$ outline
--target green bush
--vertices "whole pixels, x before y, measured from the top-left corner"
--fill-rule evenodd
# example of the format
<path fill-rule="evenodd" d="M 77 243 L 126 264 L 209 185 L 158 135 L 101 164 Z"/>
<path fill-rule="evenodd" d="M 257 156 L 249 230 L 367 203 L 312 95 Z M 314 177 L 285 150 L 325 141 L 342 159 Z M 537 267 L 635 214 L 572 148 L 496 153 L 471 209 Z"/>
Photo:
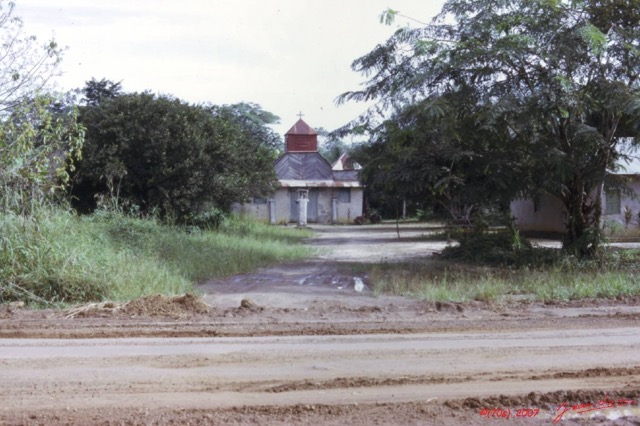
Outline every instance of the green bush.
<path fill-rule="evenodd" d="M 228 215 L 222 210 L 215 208 L 210 209 L 199 213 L 190 213 L 181 218 L 181 223 L 183 224 L 192 230 L 217 230 Z"/>
<path fill-rule="evenodd" d="M 470 231 L 456 234 L 459 240 L 459 245 L 445 248 L 440 256 L 444 259 L 454 260 L 493 266 L 533 267 L 548 266 L 554 264 L 561 258 L 557 250 L 548 248 L 534 248 L 529 241 L 505 231 L 489 232 Z"/>

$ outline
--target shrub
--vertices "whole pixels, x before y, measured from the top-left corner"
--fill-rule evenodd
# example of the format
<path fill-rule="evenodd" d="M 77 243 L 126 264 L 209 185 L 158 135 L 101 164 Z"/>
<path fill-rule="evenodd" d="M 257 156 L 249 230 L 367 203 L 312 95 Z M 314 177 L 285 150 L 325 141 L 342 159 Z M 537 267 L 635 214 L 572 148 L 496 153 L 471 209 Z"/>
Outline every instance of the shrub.
<path fill-rule="evenodd" d="M 441 258 L 495 266 L 535 267 L 539 266 L 550 265 L 558 261 L 559 255 L 557 250 L 545 248 L 534 248 L 529 241 L 511 233 L 502 231 L 496 232 L 489 232 L 473 231 L 459 234 L 459 245 L 445 248 L 441 254 Z"/>
<path fill-rule="evenodd" d="M 369 221 L 373 224 L 378 224 L 382 222 L 382 216 L 375 210 L 369 210 L 368 214 L 367 215 Z"/>

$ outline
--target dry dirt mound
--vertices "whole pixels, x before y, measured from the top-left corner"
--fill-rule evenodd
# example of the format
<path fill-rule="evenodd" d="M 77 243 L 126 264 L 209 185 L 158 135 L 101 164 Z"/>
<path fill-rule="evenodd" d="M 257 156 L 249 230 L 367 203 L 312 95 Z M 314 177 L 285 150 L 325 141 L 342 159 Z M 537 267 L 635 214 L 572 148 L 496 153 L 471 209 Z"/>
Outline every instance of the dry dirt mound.
<path fill-rule="evenodd" d="M 116 316 L 123 317 L 149 317 L 153 316 L 174 317 L 185 317 L 200 314 L 208 314 L 212 308 L 202 301 L 202 297 L 191 294 L 186 294 L 177 296 L 151 295 L 136 299 L 126 303 L 107 302 L 90 304 L 65 310 L 63 315 L 67 318 L 92 317 L 111 317 Z"/>

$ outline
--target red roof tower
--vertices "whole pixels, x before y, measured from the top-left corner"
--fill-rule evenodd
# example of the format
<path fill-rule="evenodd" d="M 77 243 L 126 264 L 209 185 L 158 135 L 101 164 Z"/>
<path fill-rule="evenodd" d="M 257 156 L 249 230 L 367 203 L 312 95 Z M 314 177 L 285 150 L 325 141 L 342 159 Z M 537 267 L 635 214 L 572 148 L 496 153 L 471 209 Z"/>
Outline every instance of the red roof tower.
<path fill-rule="evenodd" d="M 285 135 L 285 152 L 318 152 L 317 132 L 301 119 L 299 119 Z"/>

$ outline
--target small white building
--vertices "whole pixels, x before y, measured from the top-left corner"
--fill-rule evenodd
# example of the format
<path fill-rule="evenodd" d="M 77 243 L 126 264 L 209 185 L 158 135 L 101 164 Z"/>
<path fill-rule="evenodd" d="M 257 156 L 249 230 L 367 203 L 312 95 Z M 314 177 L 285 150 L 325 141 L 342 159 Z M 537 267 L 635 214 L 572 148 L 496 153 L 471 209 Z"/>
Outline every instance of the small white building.
<path fill-rule="evenodd" d="M 618 171 L 610 173 L 618 180 L 624 183 L 625 189 L 619 188 L 604 188 L 602 196 L 602 225 L 608 233 L 636 235 L 640 233 L 640 157 L 631 155 L 631 161 L 622 162 Z M 566 232 L 567 213 L 562 202 L 557 198 L 549 194 L 543 194 L 533 200 L 529 199 L 517 200 L 511 203 L 511 212 L 516 221 L 516 225 L 519 230 L 527 232 L 556 233 L 562 233 Z"/>
<path fill-rule="evenodd" d="M 298 222 L 298 199 L 302 190 L 308 199 L 307 210 L 307 223 L 349 223 L 362 214 L 363 208 L 363 186 L 359 181 L 357 168 L 343 156 L 332 166 L 318 152 L 317 132 L 300 118 L 285 135 L 285 152 L 277 159 L 274 165 L 279 187 L 270 199 L 255 199 L 251 202 L 237 207 L 236 211 L 274 224 Z"/>

